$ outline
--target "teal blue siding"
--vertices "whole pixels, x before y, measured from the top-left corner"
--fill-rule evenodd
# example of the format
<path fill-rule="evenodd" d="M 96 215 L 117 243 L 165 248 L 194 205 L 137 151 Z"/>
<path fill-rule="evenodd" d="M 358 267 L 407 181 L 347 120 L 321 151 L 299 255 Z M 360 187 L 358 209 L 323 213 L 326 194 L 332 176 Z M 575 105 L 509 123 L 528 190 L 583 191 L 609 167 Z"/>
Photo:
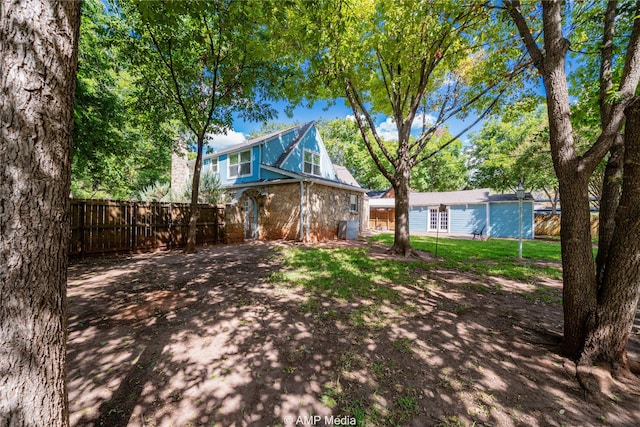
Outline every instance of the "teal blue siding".
<path fill-rule="evenodd" d="M 261 173 L 261 177 L 263 180 L 280 179 L 290 179 L 290 177 L 285 175 L 281 174 L 271 171 L 263 169 L 262 169 Z"/>
<path fill-rule="evenodd" d="M 258 145 L 249 149 L 251 152 L 251 174 L 243 177 L 235 178 L 230 178 L 228 174 L 229 172 L 229 156 L 238 153 L 230 153 L 221 155 L 218 159 L 218 165 L 221 185 L 232 185 L 239 183 L 253 182 L 259 180 L 259 153 L 260 149 Z M 245 149 L 240 151 L 246 151 Z"/>
<path fill-rule="evenodd" d="M 262 145 L 262 163 L 265 164 L 274 166 L 278 159 L 290 144 L 301 129 L 297 127 L 286 133 L 275 138 L 269 140 Z"/>
<path fill-rule="evenodd" d="M 425 206 L 414 206 L 410 207 L 409 214 L 409 229 L 410 233 L 421 232 L 427 232 L 428 219 L 428 215 L 429 209 Z"/>
<path fill-rule="evenodd" d="M 333 169 L 332 163 L 325 148 L 317 128 L 313 125 L 291 153 L 281 168 L 299 173 L 303 173 L 303 155 L 305 149 L 320 154 L 321 176 L 328 179 L 336 180 L 335 172 Z"/>
<path fill-rule="evenodd" d="M 519 238 L 519 202 L 503 202 L 501 203 L 490 203 L 490 237 Z M 523 202 L 522 231 L 523 238 L 529 239 L 533 239 L 533 206 L 532 202 Z"/>
<path fill-rule="evenodd" d="M 471 234 L 475 231 L 478 231 L 485 227 L 484 233 L 486 236 L 486 211 L 487 213 L 486 204 L 471 204 L 467 205 L 454 205 L 450 207 L 450 233 L 455 234 Z"/>

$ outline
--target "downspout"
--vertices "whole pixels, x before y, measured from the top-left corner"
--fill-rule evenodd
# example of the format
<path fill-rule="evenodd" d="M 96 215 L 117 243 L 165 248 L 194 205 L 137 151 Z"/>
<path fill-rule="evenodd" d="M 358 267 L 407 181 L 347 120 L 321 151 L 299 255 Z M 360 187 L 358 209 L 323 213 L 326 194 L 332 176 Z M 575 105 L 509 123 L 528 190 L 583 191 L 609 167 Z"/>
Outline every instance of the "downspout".
<path fill-rule="evenodd" d="M 309 196 L 310 191 L 310 187 L 313 186 L 313 182 L 309 183 L 307 183 L 306 196 L 306 226 L 305 241 L 308 242 L 309 240 L 310 218 L 310 194 Z"/>
<path fill-rule="evenodd" d="M 259 156 L 258 163 L 257 167 L 258 169 L 258 180 L 261 181 L 261 169 L 260 165 L 262 164 L 262 148 L 263 144 L 261 144 L 258 146 L 259 152 L 258 158 Z"/>
<path fill-rule="evenodd" d="M 300 182 L 300 208 L 299 229 L 299 241 L 304 241 L 304 188 L 304 184 L 302 180 Z"/>

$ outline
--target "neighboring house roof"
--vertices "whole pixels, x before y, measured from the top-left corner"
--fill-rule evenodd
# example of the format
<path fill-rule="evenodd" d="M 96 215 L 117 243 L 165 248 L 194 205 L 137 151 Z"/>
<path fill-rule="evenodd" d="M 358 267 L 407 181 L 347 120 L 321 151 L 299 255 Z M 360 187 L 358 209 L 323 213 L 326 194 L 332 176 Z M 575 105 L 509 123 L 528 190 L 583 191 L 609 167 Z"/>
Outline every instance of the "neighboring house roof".
<path fill-rule="evenodd" d="M 409 206 L 434 206 L 442 204 L 447 205 L 474 204 L 479 203 L 517 201 L 518 200 L 515 194 L 498 194 L 490 195 L 490 189 L 481 189 L 445 192 L 410 192 L 409 197 Z M 395 207 L 395 199 L 389 198 L 371 198 L 369 202 L 370 207 Z M 525 196 L 525 200 L 529 201 L 533 201 L 532 195 L 528 192 Z"/>
<path fill-rule="evenodd" d="M 379 198 L 383 196 L 388 190 L 375 190 L 367 192 L 367 196 L 370 198 Z"/>
<path fill-rule="evenodd" d="M 357 187 L 361 187 L 347 168 L 343 166 L 337 165 L 333 165 L 337 177 L 340 182 Z"/>

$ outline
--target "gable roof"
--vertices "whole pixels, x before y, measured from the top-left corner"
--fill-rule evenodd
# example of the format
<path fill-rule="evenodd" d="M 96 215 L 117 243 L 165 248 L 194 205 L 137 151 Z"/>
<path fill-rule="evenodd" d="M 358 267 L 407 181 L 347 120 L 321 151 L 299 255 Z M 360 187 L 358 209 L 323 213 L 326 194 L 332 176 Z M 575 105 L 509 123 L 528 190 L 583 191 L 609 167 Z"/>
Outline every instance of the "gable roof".
<path fill-rule="evenodd" d="M 203 158 L 217 157 L 221 155 L 250 148 L 265 142 L 269 140 L 274 139 L 304 126 L 307 126 L 309 123 L 305 125 L 297 125 L 265 135 L 231 146 L 225 148 L 207 155 Z"/>
<path fill-rule="evenodd" d="M 309 130 L 309 129 L 316 123 L 312 121 L 305 124 L 288 146 L 286 148 L 276 162 L 274 166 L 281 168 L 285 161 L 286 161 L 290 154 L 306 134 Z"/>
<path fill-rule="evenodd" d="M 334 170 L 339 181 L 356 187 L 361 187 L 350 172 L 346 167 L 334 164 Z"/>

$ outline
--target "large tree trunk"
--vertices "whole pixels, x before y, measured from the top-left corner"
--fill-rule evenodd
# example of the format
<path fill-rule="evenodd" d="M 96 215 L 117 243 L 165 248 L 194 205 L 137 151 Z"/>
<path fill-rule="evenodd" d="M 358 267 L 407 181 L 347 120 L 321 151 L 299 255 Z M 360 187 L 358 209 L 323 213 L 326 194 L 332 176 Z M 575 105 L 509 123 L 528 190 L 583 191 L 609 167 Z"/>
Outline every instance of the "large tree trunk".
<path fill-rule="evenodd" d="M 80 1 L 28 0 L 20 1 L 2 0 L 0 7 L 0 140 L 0 426 L 65 426 L 69 424 L 66 385 L 66 275 L 69 233 L 70 158 L 72 139 L 74 98 L 78 32 L 80 21 Z"/>
<path fill-rule="evenodd" d="M 563 353 L 577 361 L 582 351 L 589 327 L 590 321 L 595 311 L 597 300 L 597 288 L 594 271 L 595 267 L 592 253 L 589 204 L 587 185 L 587 180 L 583 177 L 577 177 L 573 180 L 561 179 L 560 191 L 562 196 L 561 233 L 561 248 L 563 272 L 563 296 L 564 330 Z"/>
<path fill-rule="evenodd" d="M 608 361 L 616 368 L 628 369 L 625 350 L 636 313 L 640 291 L 640 241 L 638 237 L 640 233 L 640 97 L 626 109 L 627 120 L 625 129 L 624 180 L 622 186 L 622 193 L 616 215 L 616 223 L 612 241 L 617 244 L 610 246 L 600 292 L 598 307 L 595 318 L 595 326 L 590 332 L 580 364 L 588 367 L 595 361 Z"/>
<path fill-rule="evenodd" d="M 409 180 L 404 178 L 403 174 L 399 174 L 400 176 L 396 183 L 393 184 L 395 195 L 395 218 L 394 243 L 389 252 L 401 254 L 408 257 L 412 252 L 412 248 L 410 240 L 409 223 Z"/>
<path fill-rule="evenodd" d="M 564 337 L 563 350 L 568 356 L 576 359 L 580 356 L 588 330 L 587 322 L 595 310 L 596 302 L 596 285 L 594 271 L 595 267 L 591 250 L 588 181 L 587 174 L 578 170 L 570 112 L 569 95 L 565 70 L 565 57 L 569 46 L 568 41 L 562 37 L 561 4 L 553 2 L 545 5 L 544 16 L 545 46 L 546 53 L 542 67 L 545 85 L 549 122 L 551 151 L 555 170 L 558 177 L 562 205 L 561 226 L 561 243 L 563 274 Z"/>
<path fill-rule="evenodd" d="M 198 202 L 202 163 L 204 140 L 204 133 L 197 136 L 197 156 L 194 167 L 194 174 L 192 178 L 192 187 L 190 207 L 190 216 L 187 245 L 185 251 L 187 253 L 195 253 L 196 251 L 197 222 L 199 217 L 199 209 Z"/>

